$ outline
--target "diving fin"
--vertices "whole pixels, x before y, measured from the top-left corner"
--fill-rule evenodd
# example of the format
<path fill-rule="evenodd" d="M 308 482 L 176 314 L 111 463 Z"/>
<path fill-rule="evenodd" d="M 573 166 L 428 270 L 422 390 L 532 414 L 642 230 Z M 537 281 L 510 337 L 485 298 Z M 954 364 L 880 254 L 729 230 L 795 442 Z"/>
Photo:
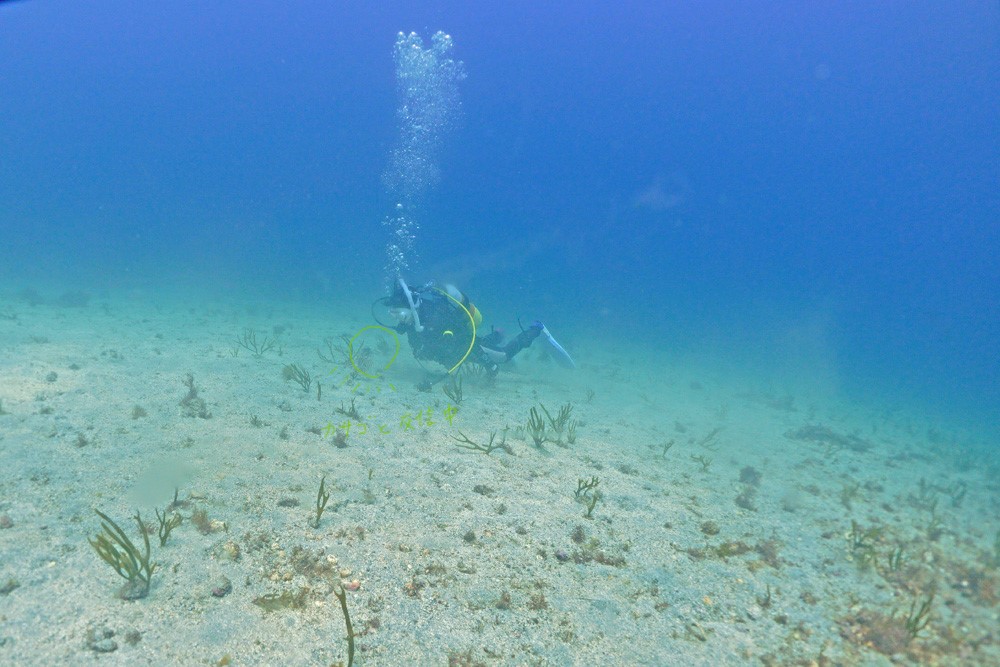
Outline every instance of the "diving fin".
<path fill-rule="evenodd" d="M 537 321 L 536 325 L 541 325 L 541 334 L 545 339 L 548 344 L 547 349 L 549 353 L 560 366 L 571 369 L 575 369 L 576 365 L 569 353 L 560 345 L 543 324 Z"/>

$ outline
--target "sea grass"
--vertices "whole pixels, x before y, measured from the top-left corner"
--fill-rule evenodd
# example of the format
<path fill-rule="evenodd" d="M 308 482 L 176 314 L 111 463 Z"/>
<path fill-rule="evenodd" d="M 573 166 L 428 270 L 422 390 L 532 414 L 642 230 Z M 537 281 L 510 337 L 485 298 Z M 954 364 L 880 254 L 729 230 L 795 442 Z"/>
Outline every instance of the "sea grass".
<path fill-rule="evenodd" d="M 347 667 L 352 667 L 355 650 L 355 636 L 346 601 L 346 592 L 342 584 L 338 583 L 334 593 L 339 600 L 344 617 L 347 632 L 348 652 L 348 660 Z"/>
<path fill-rule="evenodd" d="M 115 570 L 118 575 L 126 579 L 128 583 L 120 590 L 120 596 L 125 599 L 138 599 L 146 596 L 156 564 L 150 560 L 151 551 L 148 531 L 137 512 L 134 518 L 142 533 L 144 548 L 141 552 L 118 524 L 100 510 L 95 510 L 101 519 L 103 532 L 89 541 L 99 556 Z"/>

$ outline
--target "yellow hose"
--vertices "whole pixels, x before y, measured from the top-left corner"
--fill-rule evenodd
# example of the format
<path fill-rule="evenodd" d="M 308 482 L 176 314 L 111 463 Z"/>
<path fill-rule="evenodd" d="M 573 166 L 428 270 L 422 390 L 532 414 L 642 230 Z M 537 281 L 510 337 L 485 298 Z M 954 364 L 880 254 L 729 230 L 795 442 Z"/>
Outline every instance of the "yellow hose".
<path fill-rule="evenodd" d="M 466 352 L 456 365 L 449 369 L 448 374 L 452 373 L 462 365 L 472 351 L 475 344 L 477 327 L 474 317 L 466 306 L 445 291 L 435 287 L 434 289 L 442 294 L 458 305 L 469 318 L 470 323 L 472 330 L 472 334 L 469 347 Z"/>

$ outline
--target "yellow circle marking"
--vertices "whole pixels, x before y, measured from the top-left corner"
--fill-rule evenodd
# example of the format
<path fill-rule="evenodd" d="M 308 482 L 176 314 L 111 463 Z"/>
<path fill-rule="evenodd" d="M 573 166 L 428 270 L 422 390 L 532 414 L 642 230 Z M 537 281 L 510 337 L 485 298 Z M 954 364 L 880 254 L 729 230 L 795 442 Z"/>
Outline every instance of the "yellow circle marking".
<path fill-rule="evenodd" d="M 394 351 L 390 359 L 379 373 L 381 373 L 388 369 L 394 362 L 400 350 L 400 343 L 399 338 L 395 331 L 387 327 L 379 325 L 370 325 L 362 328 L 350 339 L 349 346 L 349 358 L 353 368 L 359 373 L 364 376 L 371 379 L 378 379 L 379 375 L 370 374 L 360 368 L 356 363 L 353 356 L 354 341 L 367 330 L 381 330 L 386 332 L 392 337 L 395 347 Z"/>

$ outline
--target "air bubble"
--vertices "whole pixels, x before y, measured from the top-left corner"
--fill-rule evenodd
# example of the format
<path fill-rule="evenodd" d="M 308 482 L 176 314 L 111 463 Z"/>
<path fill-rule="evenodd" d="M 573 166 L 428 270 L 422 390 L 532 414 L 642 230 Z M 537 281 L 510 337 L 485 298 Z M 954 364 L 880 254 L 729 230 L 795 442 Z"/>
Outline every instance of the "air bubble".
<path fill-rule="evenodd" d="M 392 213 L 383 222 L 393 239 L 387 247 L 386 283 L 391 284 L 408 269 L 415 258 L 414 248 L 418 226 L 415 215 L 427 193 L 439 180 L 438 158 L 443 137 L 456 123 L 461 109 L 458 85 L 465 77 L 463 64 L 451 57 L 453 43 L 450 36 L 440 31 L 432 36 L 430 46 L 426 47 L 417 33 L 398 33 L 394 51 L 399 102 L 397 116 L 400 131 L 399 142 L 391 153 L 388 167 L 383 175 L 384 184 L 390 196 L 397 202 Z"/>

